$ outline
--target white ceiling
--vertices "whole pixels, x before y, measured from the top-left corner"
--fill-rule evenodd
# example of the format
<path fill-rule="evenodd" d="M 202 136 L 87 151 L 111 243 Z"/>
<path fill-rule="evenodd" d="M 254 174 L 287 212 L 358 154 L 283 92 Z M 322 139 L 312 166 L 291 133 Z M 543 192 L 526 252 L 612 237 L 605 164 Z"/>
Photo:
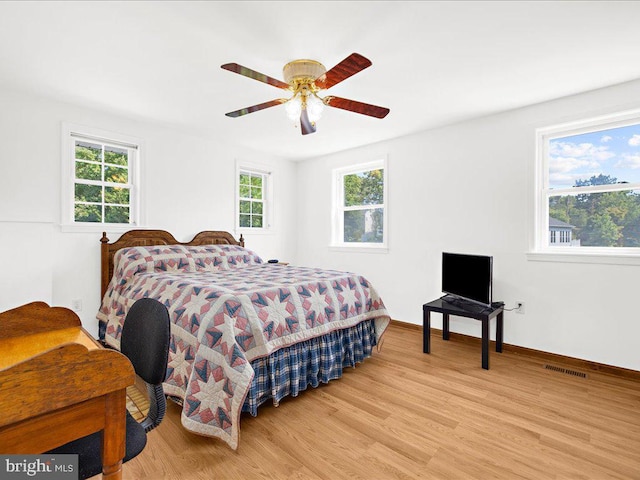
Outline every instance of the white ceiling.
<path fill-rule="evenodd" d="M 303 159 L 409 134 L 414 132 L 640 78 L 640 1 L 534 1 L 530 2 L 488 1 L 372 1 L 258 1 L 34 2 L 1 2 L 0 7 L 0 87 L 28 92 L 161 124 L 239 145 L 284 158 Z M 293 59 L 312 58 L 331 68 L 354 51 L 372 60 L 374 65 L 328 90 L 331 94 L 390 108 L 391 113 L 383 120 L 331 108 L 326 109 L 314 135 L 303 136 L 289 123 L 282 105 L 238 118 L 228 118 L 223 113 L 281 97 L 283 90 L 222 70 L 219 65 L 234 62 L 282 80 L 282 66 Z"/>

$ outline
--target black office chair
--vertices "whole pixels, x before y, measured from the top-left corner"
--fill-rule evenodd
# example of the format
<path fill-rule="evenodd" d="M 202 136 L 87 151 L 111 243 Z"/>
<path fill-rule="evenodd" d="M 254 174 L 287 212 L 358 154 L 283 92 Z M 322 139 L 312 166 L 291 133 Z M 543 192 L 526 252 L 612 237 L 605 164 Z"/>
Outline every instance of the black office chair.
<path fill-rule="evenodd" d="M 137 375 L 146 382 L 150 406 L 147 416 L 139 424 L 127 411 L 126 426 L 126 450 L 123 462 L 126 462 L 139 454 L 144 448 L 147 442 L 146 433 L 160 424 L 166 411 L 166 399 L 161 385 L 165 378 L 168 358 L 170 336 L 170 323 L 168 311 L 164 305 L 155 299 L 141 298 L 133 304 L 126 316 L 121 337 L 121 352 L 129 358 Z M 100 474 L 102 470 L 101 443 L 102 430 L 88 436 L 75 440 L 48 452 L 54 454 L 79 454 L 79 479 L 85 479 Z"/>

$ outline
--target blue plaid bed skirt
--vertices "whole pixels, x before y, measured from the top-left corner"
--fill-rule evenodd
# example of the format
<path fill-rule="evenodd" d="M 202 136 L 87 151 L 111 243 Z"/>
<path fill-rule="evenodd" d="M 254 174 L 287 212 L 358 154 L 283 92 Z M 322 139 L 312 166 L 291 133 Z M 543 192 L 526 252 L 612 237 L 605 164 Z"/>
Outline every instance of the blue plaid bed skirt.
<path fill-rule="evenodd" d="M 343 367 L 352 367 L 371 356 L 372 349 L 377 344 L 374 320 L 366 320 L 353 327 L 333 332 L 283 348 L 267 356 L 250 362 L 255 374 L 241 412 L 248 412 L 253 416 L 257 416 L 259 406 L 268 400 L 272 400 L 277 405 L 281 399 L 289 395 L 294 397 L 309 386 L 316 387 L 321 383 L 327 383 L 342 376 Z"/>

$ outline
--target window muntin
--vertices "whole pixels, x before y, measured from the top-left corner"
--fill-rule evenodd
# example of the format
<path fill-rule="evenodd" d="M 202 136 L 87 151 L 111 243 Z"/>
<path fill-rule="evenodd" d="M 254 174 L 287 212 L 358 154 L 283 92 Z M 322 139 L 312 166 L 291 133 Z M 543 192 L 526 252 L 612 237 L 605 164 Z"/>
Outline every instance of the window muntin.
<path fill-rule="evenodd" d="M 239 189 L 239 226 L 242 228 L 264 228 L 265 224 L 264 219 L 265 213 L 265 202 L 266 174 L 261 172 L 254 172 L 247 170 L 240 170 L 238 181 Z"/>
<path fill-rule="evenodd" d="M 638 254 L 640 246 L 640 113 L 636 112 L 538 131 L 538 137 L 540 158 L 537 224 L 537 250 L 542 251 L 561 251 L 567 253 Z M 568 224 L 570 229 L 560 233 L 559 243 L 549 231 L 551 218 Z"/>
<path fill-rule="evenodd" d="M 131 224 L 131 195 L 132 185 L 129 180 L 130 158 L 130 149 L 92 140 L 87 140 L 76 138 L 74 142 L 74 210 L 73 221 L 77 223 L 86 223 Z"/>
<path fill-rule="evenodd" d="M 334 172 L 336 193 L 334 235 L 333 246 L 353 246 L 386 247 L 386 170 L 384 160 L 343 169 L 339 169 Z"/>
<path fill-rule="evenodd" d="M 128 230 L 132 225 L 142 226 L 142 217 L 140 197 L 140 164 L 143 140 L 137 138 L 90 127 L 63 122 L 62 127 L 61 203 L 62 208 L 61 225 L 63 231 L 104 231 L 105 227 L 114 232 Z"/>
<path fill-rule="evenodd" d="M 236 229 L 249 230 L 254 233 L 267 233 L 271 231 L 271 227 L 273 215 L 273 175 L 265 165 L 242 163 L 238 161 L 236 165 Z"/>

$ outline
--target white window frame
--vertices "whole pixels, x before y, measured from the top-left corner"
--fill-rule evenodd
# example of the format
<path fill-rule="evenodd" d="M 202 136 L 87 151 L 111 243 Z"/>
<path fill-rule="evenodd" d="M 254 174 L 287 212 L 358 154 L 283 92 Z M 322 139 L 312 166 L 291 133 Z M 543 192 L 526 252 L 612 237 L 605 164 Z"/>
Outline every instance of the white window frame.
<path fill-rule="evenodd" d="M 563 189 L 549 189 L 549 180 L 548 147 L 551 140 L 559 138 L 640 123 L 640 110 L 631 110 L 623 112 L 614 113 L 536 129 L 536 143 L 533 218 L 528 259 L 539 261 L 556 261 L 574 263 L 631 264 L 640 266 L 640 248 L 606 247 L 584 247 L 568 248 L 563 245 L 549 245 L 549 197 L 569 194 L 586 193 L 598 193 L 615 191 L 640 190 L 640 183 L 636 183 L 574 187 Z"/>
<path fill-rule="evenodd" d="M 330 246 L 330 250 L 337 251 L 358 251 L 372 253 L 388 253 L 388 240 L 389 236 L 388 219 L 388 206 L 389 202 L 388 191 L 388 160 L 386 156 L 384 158 L 370 162 L 362 163 L 340 168 L 334 169 L 332 187 L 333 192 L 332 213 L 332 234 Z M 344 212 L 354 207 L 344 207 L 344 176 L 378 169 L 383 169 L 383 195 L 384 203 L 380 205 L 369 205 L 363 206 L 368 209 L 373 208 L 382 208 L 383 212 L 383 243 L 363 242 L 344 242 Z"/>
<path fill-rule="evenodd" d="M 141 168 L 144 143 L 142 139 L 101 129 L 63 122 L 62 127 L 61 180 L 61 231 L 66 232 L 100 232 L 105 231 L 117 233 L 129 230 L 133 227 L 142 227 L 144 218 L 141 197 Z M 128 224 L 98 222 L 76 222 L 74 213 L 75 171 L 75 141 L 80 138 L 84 140 L 105 143 L 120 147 L 126 147 L 129 151 L 130 219 Z"/>
<path fill-rule="evenodd" d="M 274 209 L 273 195 L 274 189 L 274 176 L 272 171 L 265 165 L 240 161 L 236 161 L 235 178 L 235 227 L 237 234 L 243 233 L 248 234 L 262 234 L 273 233 Z M 240 227 L 240 190 L 239 179 L 241 172 L 263 175 L 263 227 Z"/>

